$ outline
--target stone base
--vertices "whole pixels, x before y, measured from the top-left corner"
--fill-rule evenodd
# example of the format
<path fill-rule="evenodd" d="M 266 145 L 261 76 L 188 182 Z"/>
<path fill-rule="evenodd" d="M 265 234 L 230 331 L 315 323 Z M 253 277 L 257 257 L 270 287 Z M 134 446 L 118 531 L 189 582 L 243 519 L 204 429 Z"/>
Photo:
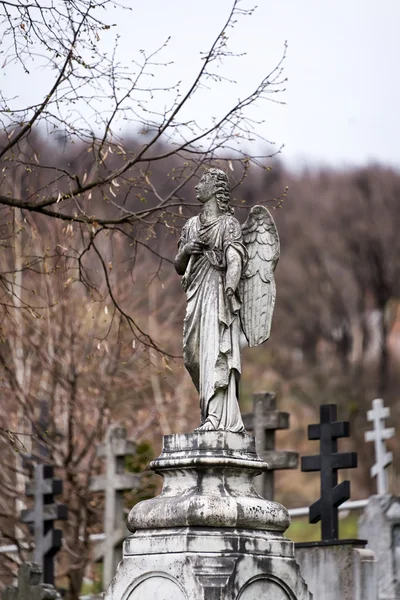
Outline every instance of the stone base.
<path fill-rule="evenodd" d="M 128 522 L 134 534 L 125 541 L 123 558 L 116 575 L 105 596 L 105 600 L 259 600 L 264 597 L 270 600 L 310 600 L 311 596 L 294 559 L 294 545 L 282 535 L 290 522 L 286 509 L 279 504 L 260 498 L 254 487 L 254 477 L 268 467 L 255 454 L 254 438 L 246 434 L 234 434 L 226 432 L 196 432 L 188 435 L 165 436 L 163 454 L 152 465 L 153 469 L 164 477 L 164 488 L 158 497 L 140 503 L 132 509 Z"/>
<path fill-rule="evenodd" d="M 263 597 L 273 600 L 310 600 L 311 596 L 308 592 L 297 565 L 293 558 L 293 543 L 289 540 L 260 531 L 232 530 L 228 532 L 214 529 L 183 528 L 148 532 L 143 531 L 127 539 L 124 546 L 124 558 L 119 567 L 117 575 L 105 598 L 110 600 L 259 600 Z"/>
<path fill-rule="evenodd" d="M 400 598 L 400 498 L 389 494 L 371 496 L 365 509 L 359 520 L 358 527 L 359 535 L 368 540 L 367 547 L 375 553 L 377 564 L 378 595 L 380 600 L 395 600 Z"/>
<path fill-rule="evenodd" d="M 366 542 L 362 540 L 340 540 L 336 542 L 315 542 L 296 544 L 295 557 L 300 566 L 301 572 L 315 598 L 320 598 L 324 600 L 377 600 L 376 571 L 376 562 L 373 552 L 364 548 Z"/>

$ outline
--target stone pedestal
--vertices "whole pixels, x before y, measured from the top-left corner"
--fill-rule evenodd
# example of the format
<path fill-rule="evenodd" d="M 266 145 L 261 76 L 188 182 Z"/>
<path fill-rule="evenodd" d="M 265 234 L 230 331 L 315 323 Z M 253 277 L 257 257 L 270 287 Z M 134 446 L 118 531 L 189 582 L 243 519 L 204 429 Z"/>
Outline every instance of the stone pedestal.
<path fill-rule="evenodd" d="M 105 596 L 106 600 L 257 600 L 263 597 L 273 600 L 311 600 L 311 596 L 294 559 L 293 543 L 282 535 L 289 524 L 289 515 L 283 505 L 260 498 L 254 487 L 254 477 L 269 467 L 256 455 L 254 438 L 246 434 L 236 434 L 223 431 L 164 436 L 163 454 L 150 466 L 164 478 L 163 490 L 158 497 L 140 503 L 133 508 L 128 519 L 128 527 L 134 534 L 124 542 L 124 555 L 114 579 Z"/>
<path fill-rule="evenodd" d="M 373 551 L 364 548 L 366 542 L 362 540 L 339 540 L 335 542 L 313 542 L 296 544 L 295 556 L 304 577 L 311 591 L 316 599 L 327 600 L 377 600 L 376 569 L 376 563 Z"/>
<path fill-rule="evenodd" d="M 358 524 L 359 535 L 367 540 L 367 545 L 375 554 L 377 562 L 377 573 L 379 600 L 395 600 L 400 598 L 400 498 L 389 494 L 371 496 Z"/>

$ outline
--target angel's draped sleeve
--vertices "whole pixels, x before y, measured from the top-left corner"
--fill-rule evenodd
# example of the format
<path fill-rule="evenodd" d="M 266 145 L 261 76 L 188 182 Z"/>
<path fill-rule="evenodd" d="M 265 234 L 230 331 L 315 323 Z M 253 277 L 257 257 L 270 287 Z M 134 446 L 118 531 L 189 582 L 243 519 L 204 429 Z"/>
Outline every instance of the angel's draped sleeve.
<path fill-rule="evenodd" d="M 243 242 L 242 230 L 240 224 L 235 217 L 229 216 L 226 220 L 224 235 L 223 240 L 223 250 L 226 261 L 227 252 L 229 248 L 233 248 L 239 255 L 241 260 L 242 266 L 242 272 L 247 265 L 248 259 L 248 255 L 246 247 Z"/>
<path fill-rule="evenodd" d="M 235 218 L 230 216 L 226 221 L 223 244 L 223 248 L 226 264 L 225 291 L 229 288 L 235 290 L 235 296 L 232 300 L 232 305 L 233 313 L 236 314 L 240 310 L 241 302 L 238 290 L 238 285 L 243 271 L 247 265 L 248 257 L 246 248 L 243 243 L 241 226 Z"/>

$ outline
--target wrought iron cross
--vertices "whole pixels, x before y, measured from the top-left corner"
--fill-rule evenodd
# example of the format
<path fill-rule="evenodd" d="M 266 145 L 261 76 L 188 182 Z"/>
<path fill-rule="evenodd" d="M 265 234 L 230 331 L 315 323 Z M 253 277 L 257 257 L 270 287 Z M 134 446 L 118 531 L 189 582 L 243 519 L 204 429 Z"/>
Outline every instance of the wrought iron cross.
<path fill-rule="evenodd" d="M 365 440 L 368 442 L 374 442 L 375 448 L 375 458 L 376 462 L 371 469 L 371 477 L 376 477 L 377 481 L 377 494 L 388 494 L 388 480 L 387 467 L 392 463 L 393 457 L 392 452 L 387 452 L 385 441 L 395 436 L 395 428 L 385 428 L 384 420 L 390 416 L 390 409 L 384 406 L 382 399 L 375 399 L 372 404 L 373 408 L 367 412 L 367 420 L 373 422 L 373 430 L 365 432 Z"/>
<path fill-rule="evenodd" d="M 320 424 L 312 424 L 308 426 L 308 440 L 320 440 L 320 454 L 302 457 L 301 470 L 305 472 L 320 471 L 321 491 L 321 498 L 310 506 L 309 515 L 310 524 L 321 521 L 321 540 L 337 540 L 339 535 L 338 528 L 338 506 L 350 498 L 350 481 L 344 481 L 338 485 L 338 469 L 357 467 L 357 452 L 337 453 L 337 439 L 343 437 L 349 437 L 350 433 L 349 423 L 337 421 L 337 405 L 320 405 Z"/>
<path fill-rule="evenodd" d="M 39 565 L 43 572 L 43 583 L 54 585 L 54 557 L 61 547 L 62 543 L 62 531 L 54 528 L 54 520 L 67 520 L 67 506 L 63 504 L 57 504 L 53 496 L 62 494 L 63 488 L 62 480 L 54 478 L 54 466 L 39 464 L 34 464 L 33 469 L 33 481 L 28 483 L 26 487 L 26 495 L 34 498 L 34 504 L 33 509 L 24 509 L 21 514 L 21 522 L 30 525 L 33 530 L 35 546 L 34 555 L 34 561 Z"/>

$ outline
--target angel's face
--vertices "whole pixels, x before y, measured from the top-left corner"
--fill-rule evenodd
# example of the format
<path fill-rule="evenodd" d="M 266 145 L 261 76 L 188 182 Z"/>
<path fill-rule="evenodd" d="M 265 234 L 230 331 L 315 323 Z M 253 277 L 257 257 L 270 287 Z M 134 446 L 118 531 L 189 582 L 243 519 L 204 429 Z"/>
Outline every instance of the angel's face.
<path fill-rule="evenodd" d="M 204 173 L 199 182 L 195 187 L 196 195 L 197 200 L 202 203 L 206 203 L 207 201 L 211 199 L 215 191 L 215 187 L 213 179 L 211 175 L 207 173 Z"/>

